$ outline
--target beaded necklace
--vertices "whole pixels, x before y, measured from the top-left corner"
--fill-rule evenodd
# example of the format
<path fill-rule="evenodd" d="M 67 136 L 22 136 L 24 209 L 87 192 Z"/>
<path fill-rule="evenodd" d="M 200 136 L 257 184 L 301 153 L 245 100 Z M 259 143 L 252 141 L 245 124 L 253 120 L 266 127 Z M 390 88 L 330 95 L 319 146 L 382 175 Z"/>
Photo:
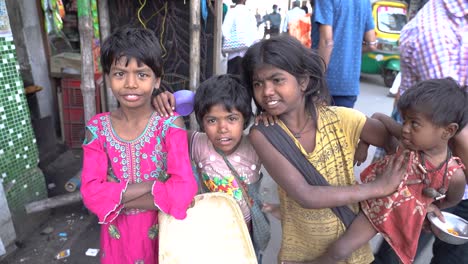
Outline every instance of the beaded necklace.
<path fill-rule="evenodd" d="M 439 200 L 445 198 L 447 189 L 444 185 L 446 180 L 448 169 L 448 163 L 451 157 L 452 157 L 452 153 L 448 147 L 447 149 L 447 153 L 445 161 L 440 164 L 437 168 L 430 170 L 426 169 L 425 163 L 424 152 L 419 152 L 420 159 L 420 163 L 418 164 L 418 168 L 422 173 L 422 182 L 427 186 L 423 189 L 423 193 L 426 197 L 433 198 L 436 200 Z M 437 172 L 444 167 L 445 166 L 442 183 L 438 190 L 432 187 L 427 187 L 430 185 L 431 181 L 428 176 L 428 173 L 432 173 Z"/>

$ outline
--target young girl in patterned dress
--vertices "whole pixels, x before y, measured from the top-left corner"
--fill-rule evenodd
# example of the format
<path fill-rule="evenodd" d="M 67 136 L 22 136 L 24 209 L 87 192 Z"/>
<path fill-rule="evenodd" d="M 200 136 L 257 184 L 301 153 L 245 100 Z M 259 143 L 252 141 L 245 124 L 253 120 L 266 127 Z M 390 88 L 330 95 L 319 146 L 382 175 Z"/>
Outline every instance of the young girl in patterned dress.
<path fill-rule="evenodd" d="M 244 217 L 253 237 L 253 242 L 260 264 L 261 262 L 261 253 L 267 246 L 270 236 L 269 222 L 261 210 L 261 204 L 259 190 L 261 179 L 260 169 L 261 165 L 260 161 L 248 138 L 243 132 L 250 122 L 252 116 L 251 97 L 237 76 L 228 74 L 214 76 L 202 82 L 196 92 L 194 106 L 194 110 L 198 124 L 203 132 L 189 131 L 190 152 L 192 159 L 195 163 L 202 187 L 206 191 L 227 193 L 235 199 L 240 207 Z M 175 104 L 173 95 L 168 92 L 159 95 L 154 101 L 155 107 L 160 114 L 167 116 L 172 115 L 172 110 L 170 106 Z"/>
<path fill-rule="evenodd" d="M 325 254 L 319 258 L 313 263 L 334 263 L 346 259 L 349 255 L 371 239 L 379 231 L 383 237 L 392 247 L 403 264 L 413 263 L 416 254 L 419 236 L 427 213 L 436 210 L 435 206 L 442 209 L 454 206 L 462 199 L 465 187 L 465 181 L 464 166 L 459 158 L 453 156 L 448 145 L 450 139 L 466 125 L 467 98 L 466 93 L 452 78 L 423 81 L 407 90 L 398 101 L 398 109 L 403 119 L 403 125 L 399 124 L 390 117 L 380 114 L 374 115 L 377 119 L 381 120 L 392 134 L 401 139 L 402 147 L 410 150 L 415 153 L 414 159 L 410 160 L 403 180 L 398 189 L 391 196 L 368 200 L 361 203 L 362 212 L 358 216 L 344 235 L 331 245 Z M 370 165 L 360 174 L 363 182 L 375 181 L 375 174 L 388 168 L 388 162 L 402 154 L 398 152 Z"/>
<path fill-rule="evenodd" d="M 118 30 L 103 43 L 101 50 L 101 61 L 104 73 L 112 90 L 120 105 L 116 111 L 98 114 L 89 121 L 86 127 L 86 138 L 83 144 L 84 156 L 81 191 L 84 203 L 89 210 L 96 214 L 101 225 L 101 263 L 140 263 L 151 264 L 158 263 L 158 209 L 178 219 L 184 219 L 188 208 L 197 190 L 197 185 L 192 173 L 188 152 L 187 135 L 182 118 L 175 116 L 164 118 L 155 113 L 150 103 L 153 90 L 159 88 L 162 70 L 161 51 L 158 40 L 151 30 L 131 28 Z"/>

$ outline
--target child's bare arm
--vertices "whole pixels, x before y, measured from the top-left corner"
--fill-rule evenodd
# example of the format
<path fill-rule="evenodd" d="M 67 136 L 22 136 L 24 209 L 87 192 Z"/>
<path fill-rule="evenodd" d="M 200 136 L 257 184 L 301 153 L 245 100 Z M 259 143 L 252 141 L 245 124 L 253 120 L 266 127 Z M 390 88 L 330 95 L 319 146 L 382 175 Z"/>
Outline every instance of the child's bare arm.
<path fill-rule="evenodd" d="M 396 139 L 400 139 L 401 137 L 401 128 L 402 130 L 401 124 L 400 124 L 390 117 L 384 114 L 380 113 L 375 113 L 370 117 L 379 120 L 384 125 L 386 129 L 392 136 L 398 138 Z"/>
<path fill-rule="evenodd" d="M 465 179 L 465 175 L 463 171 L 461 170 L 457 170 L 452 176 L 447 190 L 446 197 L 434 203 L 441 209 L 443 209 L 447 208 L 452 207 L 459 203 L 463 197 L 466 183 Z"/>
<path fill-rule="evenodd" d="M 366 143 L 376 146 L 385 148 L 386 152 L 393 153 L 396 148 L 396 141 L 391 134 L 387 129 L 383 122 L 377 119 L 370 117 L 372 118 L 367 118 L 364 126 L 361 132 L 360 139 Z"/>
<path fill-rule="evenodd" d="M 383 114 L 379 113 L 376 113 L 372 115 L 372 117 L 367 119 L 364 127 L 361 133 L 361 139 L 365 142 L 379 147 L 383 147 L 388 154 L 394 153 L 398 144 L 398 139 L 401 134 L 401 125 L 399 124 L 391 118 Z"/>
<path fill-rule="evenodd" d="M 460 158 L 465 166 L 464 175 L 465 173 L 465 179 L 467 183 L 468 181 L 468 126 L 463 127 L 460 132 L 453 137 L 453 140 L 450 141 L 452 149 L 454 156 L 456 156 Z"/>
<path fill-rule="evenodd" d="M 269 142 L 261 132 L 256 129 L 252 129 L 249 136 L 252 144 L 266 169 L 278 185 L 285 190 L 288 195 L 303 207 L 308 209 L 327 208 L 350 204 L 372 198 L 382 197 L 391 193 L 395 190 L 401 181 L 405 168 L 405 155 L 401 155 L 396 161 L 392 162 L 388 169 L 379 177 L 374 181 L 369 183 L 349 186 L 321 186 L 309 185 L 302 174 Z"/>
<path fill-rule="evenodd" d="M 126 203 L 133 200 L 138 198 L 146 194 L 151 193 L 152 187 L 154 182 L 152 181 L 146 181 L 146 182 L 131 184 L 128 185 L 126 190 L 125 191 L 122 196 L 122 203 Z"/>
<path fill-rule="evenodd" d="M 157 208 L 154 203 L 154 199 L 152 194 L 151 193 L 147 193 L 135 199 L 128 202 L 124 203 L 124 207 L 127 208 L 139 209 L 152 210 L 157 210 Z"/>

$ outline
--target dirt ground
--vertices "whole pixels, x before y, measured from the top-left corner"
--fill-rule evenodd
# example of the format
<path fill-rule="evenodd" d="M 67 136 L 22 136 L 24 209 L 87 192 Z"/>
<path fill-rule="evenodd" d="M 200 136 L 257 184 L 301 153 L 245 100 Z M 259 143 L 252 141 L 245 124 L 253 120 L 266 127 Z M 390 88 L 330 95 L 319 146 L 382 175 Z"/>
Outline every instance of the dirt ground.
<path fill-rule="evenodd" d="M 76 263 L 99 264 L 99 255 L 95 256 L 88 256 L 85 254 L 88 249 L 99 249 L 99 235 L 100 227 L 97 223 L 97 218 L 88 212 L 81 202 L 76 203 L 55 208 L 49 210 L 47 220 L 39 224 L 37 228 L 27 234 L 19 235 L 15 244 L 16 248 L 6 256 L 0 259 L 0 263 L 11 264 L 21 263 L 26 264 Z M 52 162 L 45 164 L 39 164 L 39 165 L 45 176 L 48 187 L 48 195 L 51 197 L 67 193 L 64 187 L 65 182 L 80 170 L 82 162 L 82 150 L 68 150 L 58 155 Z M 55 258 L 57 254 L 65 250 L 69 250 L 69 256 L 59 259 Z"/>
<path fill-rule="evenodd" d="M 99 264 L 99 256 L 86 256 L 86 251 L 90 248 L 99 249 L 99 227 L 96 217 L 88 212 L 80 202 L 71 206 L 54 209 L 51 213 L 49 219 L 44 223 L 34 232 L 27 237 L 16 242 L 17 249 L 0 262 L 0 263 L 11 264 L 21 263 L 26 264 L 72 263 L 76 263 Z M 69 256 L 61 259 L 57 259 L 56 255 L 65 250 L 70 250 Z"/>

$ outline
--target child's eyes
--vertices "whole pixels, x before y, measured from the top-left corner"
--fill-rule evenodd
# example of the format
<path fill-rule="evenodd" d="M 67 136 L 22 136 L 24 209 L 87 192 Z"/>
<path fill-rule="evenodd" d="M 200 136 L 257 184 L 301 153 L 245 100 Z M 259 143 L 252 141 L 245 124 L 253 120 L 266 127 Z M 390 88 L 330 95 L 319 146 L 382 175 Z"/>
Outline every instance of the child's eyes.
<path fill-rule="evenodd" d="M 232 122 L 239 120 L 239 118 L 237 117 L 231 116 L 233 117 L 229 117 L 228 120 Z"/>
<path fill-rule="evenodd" d="M 214 119 L 208 119 L 205 121 L 209 124 L 212 124 L 216 122 L 216 120 Z"/>
<path fill-rule="evenodd" d="M 419 123 L 418 123 L 414 121 L 412 121 L 411 124 L 411 126 L 417 128 L 415 127 L 419 127 Z"/>
<path fill-rule="evenodd" d="M 121 77 L 125 74 L 122 72 L 114 72 L 113 75 L 117 77 Z"/>
<path fill-rule="evenodd" d="M 138 77 L 140 78 L 144 78 L 150 76 L 148 74 L 144 73 L 138 73 Z"/>
<path fill-rule="evenodd" d="M 285 81 L 284 80 L 283 78 L 276 78 L 272 80 L 274 81 L 273 82 L 276 84 L 280 84 Z"/>
<path fill-rule="evenodd" d="M 262 85 L 262 83 L 260 82 L 253 82 L 253 87 L 255 88 L 263 86 Z"/>

